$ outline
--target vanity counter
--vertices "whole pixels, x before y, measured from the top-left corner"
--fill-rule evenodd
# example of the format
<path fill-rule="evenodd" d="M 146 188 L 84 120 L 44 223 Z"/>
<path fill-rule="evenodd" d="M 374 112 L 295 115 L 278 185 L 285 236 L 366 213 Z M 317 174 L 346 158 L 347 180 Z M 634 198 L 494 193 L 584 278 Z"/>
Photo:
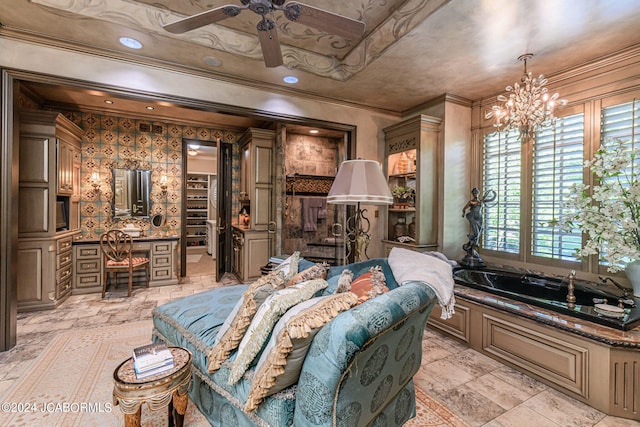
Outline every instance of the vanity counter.
<path fill-rule="evenodd" d="M 145 236 L 143 237 L 133 237 L 134 244 L 137 242 L 144 242 L 165 241 L 179 241 L 180 238 L 177 236 L 159 237 L 151 236 Z M 73 245 L 98 244 L 99 246 L 99 238 L 85 238 L 79 237 L 73 241 Z"/>
<path fill-rule="evenodd" d="M 133 237 L 133 253 L 150 258 L 150 274 L 149 283 L 150 287 L 178 284 L 178 247 L 179 237 L 175 236 L 163 237 Z M 99 239 L 91 238 L 73 240 L 74 277 L 72 294 L 80 294 L 101 292 L 103 276 L 103 257 L 100 247 Z M 134 271 L 134 283 L 144 283 L 144 270 Z M 126 282 L 127 276 L 121 273 L 118 277 L 118 284 Z"/>

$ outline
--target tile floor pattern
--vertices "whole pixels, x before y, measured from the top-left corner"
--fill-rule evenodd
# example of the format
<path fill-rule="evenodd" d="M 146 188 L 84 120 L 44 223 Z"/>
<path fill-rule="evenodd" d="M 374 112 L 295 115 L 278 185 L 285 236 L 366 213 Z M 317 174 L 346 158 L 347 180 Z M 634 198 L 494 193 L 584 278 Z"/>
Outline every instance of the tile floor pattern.
<path fill-rule="evenodd" d="M 640 422 L 607 416 L 601 412 L 550 388 L 543 384 L 471 349 L 466 346 L 427 327 L 423 344 L 423 358 L 420 371 L 414 377 L 416 385 L 441 402 L 472 426 L 501 427 L 548 427 L 567 426 L 584 427 L 588 426 L 607 427 L 640 426 Z M 147 289 L 135 288 L 131 298 L 127 298 L 124 287 L 108 293 L 103 301 L 99 294 L 73 295 L 55 310 L 29 313 L 19 313 L 18 318 L 18 345 L 11 350 L 0 353 L 0 395 L 4 394 L 26 371 L 35 359 L 54 337 L 57 332 L 148 319 L 153 308 L 174 299 L 216 287 L 235 283 L 235 278 L 226 275 L 220 284 L 211 276 L 191 276 L 183 279 L 183 284 Z"/>

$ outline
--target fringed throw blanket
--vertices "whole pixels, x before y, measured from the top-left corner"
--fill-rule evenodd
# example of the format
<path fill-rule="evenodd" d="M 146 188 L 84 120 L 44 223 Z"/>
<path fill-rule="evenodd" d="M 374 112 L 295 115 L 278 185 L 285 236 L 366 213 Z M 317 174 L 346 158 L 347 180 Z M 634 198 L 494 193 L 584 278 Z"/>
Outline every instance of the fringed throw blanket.
<path fill-rule="evenodd" d="M 434 290 L 438 298 L 439 303 L 442 308 L 441 319 L 449 319 L 454 313 L 454 309 L 455 299 L 453 291 L 454 284 L 451 265 L 437 257 L 401 248 L 393 248 L 389 254 L 388 261 L 390 267 L 397 282 L 400 286 L 409 281 L 416 281 L 423 282 Z"/>

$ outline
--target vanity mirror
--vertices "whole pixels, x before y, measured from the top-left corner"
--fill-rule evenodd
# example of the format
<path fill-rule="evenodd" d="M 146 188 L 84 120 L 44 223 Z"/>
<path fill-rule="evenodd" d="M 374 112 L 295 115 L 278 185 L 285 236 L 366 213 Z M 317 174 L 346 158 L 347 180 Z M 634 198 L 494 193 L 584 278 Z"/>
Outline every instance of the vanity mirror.
<path fill-rule="evenodd" d="M 114 219 L 121 219 L 133 217 L 149 217 L 150 193 L 150 170 L 113 168 L 112 189 L 113 194 L 112 207 Z"/>

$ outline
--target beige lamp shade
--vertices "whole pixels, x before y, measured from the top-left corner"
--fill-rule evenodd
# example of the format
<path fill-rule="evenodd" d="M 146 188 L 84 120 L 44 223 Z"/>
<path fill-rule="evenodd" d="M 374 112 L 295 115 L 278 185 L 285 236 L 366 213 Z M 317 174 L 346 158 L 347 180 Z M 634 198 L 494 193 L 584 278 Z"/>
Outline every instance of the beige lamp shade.
<path fill-rule="evenodd" d="M 340 167 L 327 197 L 327 202 L 333 204 L 340 204 L 355 205 L 359 203 L 363 204 L 378 205 L 393 204 L 393 198 L 391 194 L 380 164 L 376 161 L 370 160 L 357 159 L 344 161 Z"/>

